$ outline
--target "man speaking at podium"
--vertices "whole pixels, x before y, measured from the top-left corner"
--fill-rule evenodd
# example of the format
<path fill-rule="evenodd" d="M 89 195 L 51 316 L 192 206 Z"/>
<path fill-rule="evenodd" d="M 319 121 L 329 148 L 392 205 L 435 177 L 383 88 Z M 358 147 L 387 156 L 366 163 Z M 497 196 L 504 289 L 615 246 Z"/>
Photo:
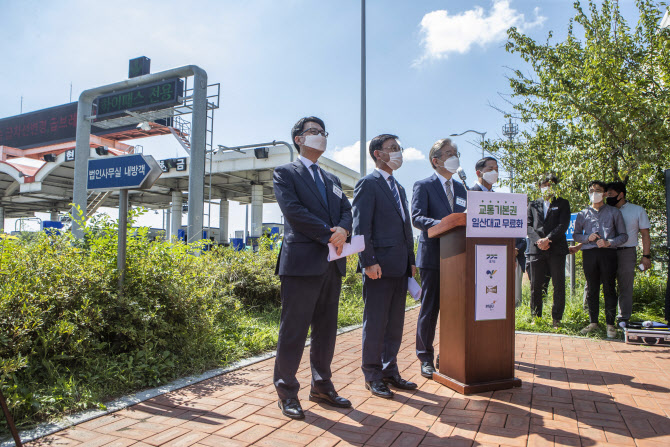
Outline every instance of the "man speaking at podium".
<path fill-rule="evenodd" d="M 325 150 L 328 135 L 323 121 L 315 117 L 307 117 L 297 121 L 292 130 L 293 142 L 300 155 L 296 161 L 275 168 L 273 178 L 275 196 L 285 219 L 285 234 L 278 260 L 276 273 L 280 274 L 282 307 L 273 381 L 279 397 L 279 406 L 286 417 L 303 420 L 304 414 L 297 396 L 300 386 L 296 376 L 303 352 L 308 330 L 311 326 L 310 362 L 312 375 L 310 398 L 333 406 L 346 408 L 351 406 L 350 401 L 338 395 L 331 380 L 331 366 L 336 340 L 338 306 L 342 277 L 346 272 L 346 257 L 328 263 L 329 241 L 340 252 L 352 228 L 351 204 L 342 190 L 339 178 L 321 169 L 317 161 Z"/>
<path fill-rule="evenodd" d="M 411 390 L 417 388 L 416 384 L 403 379 L 400 375 L 397 363 L 397 356 L 402 340 L 408 280 L 415 273 L 414 244 L 406 193 L 393 176 L 393 172 L 401 167 L 403 150 L 400 146 L 395 135 L 383 134 L 372 139 L 369 148 L 370 155 L 375 162 L 376 168 L 372 173 L 364 177 L 356 184 L 353 203 L 354 234 L 365 236 L 365 249 L 359 255 L 359 271 L 363 270 L 363 298 L 365 303 L 363 319 L 362 366 L 367 389 L 375 396 L 391 399 L 394 395 L 387 385 L 400 389 Z"/>
<path fill-rule="evenodd" d="M 435 171 L 433 175 L 414 184 L 412 202 L 412 221 L 414 226 L 421 230 L 416 264 L 420 271 L 422 285 L 421 306 L 417 324 L 416 352 L 421 364 L 421 375 L 430 379 L 435 371 L 433 345 L 440 306 L 439 239 L 428 237 L 428 229 L 438 224 L 440 220 L 454 212 L 459 214 L 466 210 L 467 192 L 464 186 L 453 178 L 460 165 L 459 154 L 455 145 L 450 139 L 446 138 L 437 141 L 431 148 L 429 156 L 431 165 Z"/>

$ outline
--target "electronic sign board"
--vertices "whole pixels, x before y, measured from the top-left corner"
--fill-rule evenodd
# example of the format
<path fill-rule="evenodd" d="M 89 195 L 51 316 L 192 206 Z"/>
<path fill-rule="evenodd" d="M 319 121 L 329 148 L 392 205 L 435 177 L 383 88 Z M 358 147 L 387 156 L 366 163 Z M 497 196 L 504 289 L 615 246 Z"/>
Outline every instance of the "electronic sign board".
<path fill-rule="evenodd" d="M 124 115 L 126 111 L 140 111 L 157 110 L 171 107 L 182 103 L 184 92 L 184 81 L 178 77 L 158 82 L 99 96 L 94 103 L 97 107 L 97 111 L 95 120 L 99 122 L 102 118 L 108 119 Z"/>

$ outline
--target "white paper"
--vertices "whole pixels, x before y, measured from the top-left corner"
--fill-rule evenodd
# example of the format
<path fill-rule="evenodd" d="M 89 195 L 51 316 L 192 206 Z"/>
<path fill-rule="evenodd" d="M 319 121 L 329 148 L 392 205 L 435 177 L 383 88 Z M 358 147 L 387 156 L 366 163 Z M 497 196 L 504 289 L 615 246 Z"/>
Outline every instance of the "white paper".
<path fill-rule="evenodd" d="M 497 193 L 469 191 L 467 201 L 467 218 L 466 237 L 488 237 L 501 238 L 505 237 L 523 238 L 527 237 L 527 198 L 526 194 Z"/>
<path fill-rule="evenodd" d="M 419 301 L 421 297 L 421 294 L 422 290 L 420 286 L 417 282 L 413 277 L 410 277 L 408 281 L 408 291 L 412 297 L 415 301 Z"/>
<path fill-rule="evenodd" d="M 327 259 L 329 262 L 354 254 L 358 253 L 364 250 L 365 248 L 364 236 L 360 235 L 351 237 L 351 243 L 345 243 L 343 247 L 341 255 L 337 255 L 336 248 L 332 243 L 328 243 L 329 253 Z"/>

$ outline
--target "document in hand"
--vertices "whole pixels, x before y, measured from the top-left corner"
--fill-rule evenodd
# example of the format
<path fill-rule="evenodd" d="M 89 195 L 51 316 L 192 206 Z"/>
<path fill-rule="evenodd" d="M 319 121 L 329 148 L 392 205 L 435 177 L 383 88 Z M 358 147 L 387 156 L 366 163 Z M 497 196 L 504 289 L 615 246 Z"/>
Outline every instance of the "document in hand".
<path fill-rule="evenodd" d="M 408 291 L 412 297 L 415 301 L 419 301 L 420 299 L 422 290 L 420 286 L 414 278 L 409 278 L 408 283 Z"/>
<path fill-rule="evenodd" d="M 364 236 L 360 235 L 351 237 L 351 243 L 345 243 L 342 250 L 342 254 L 338 255 L 337 254 L 335 246 L 331 243 L 328 244 L 329 249 L 329 253 L 327 259 L 329 261 L 333 261 L 352 254 L 358 253 L 364 250 L 365 248 Z"/>

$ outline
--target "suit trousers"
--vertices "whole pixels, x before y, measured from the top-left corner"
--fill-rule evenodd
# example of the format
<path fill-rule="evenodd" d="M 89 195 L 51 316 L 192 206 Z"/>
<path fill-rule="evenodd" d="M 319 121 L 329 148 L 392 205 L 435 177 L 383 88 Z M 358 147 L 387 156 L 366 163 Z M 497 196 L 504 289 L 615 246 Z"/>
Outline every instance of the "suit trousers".
<path fill-rule="evenodd" d="M 583 251 L 583 267 L 587 285 L 587 298 L 590 323 L 597 323 L 599 315 L 599 307 L 600 285 L 602 281 L 605 304 L 605 311 L 606 323 L 609 325 L 614 325 L 617 305 L 616 282 L 617 260 L 617 254 L 615 249 L 609 248 L 592 248 Z"/>
<path fill-rule="evenodd" d="M 438 269 L 432 269 L 422 268 L 420 271 L 422 291 L 421 302 L 421 306 L 417 323 L 416 346 L 416 354 L 420 361 L 433 363 L 434 359 L 434 349 L 433 345 L 439 313 L 440 303 L 440 274 Z"/>
<path fill-rule="evenodd" d="M 312 376 L 311 388 L 316 392 L 325 393 L 335 390 L 331 380 L 331 363 L 333 358 L 336 339 L 339 296 L 341 288 L 342 278 L 335 262 L 330 262 L 326 272 L 318 276 L 281 276 L 281 296 L 282 306 L 276 358 L 274 372 L 274 384 L 280 399 L 297 398 L 300 385 L 296 377 L 304 350 L 308 330 L 311 326 L 310 361 Z"/>
<path fill-rule="evenodd" d="M 407 292 L 408 277 L 384 277 L 377 279 L 371 279 L 363 274 L 363 293 L 364 305 L 362 340 L 362 370 L 366 381 L 373 381 L 399 374 L 397 363 L 397 356 L 402 340 Z"/>
<path fill-rule="evenodd" d="M 633 291 L 634 282 L 637 259 L 637 252 L 636 247 L 626 247 L 617 250 L 617 283 L 619 311 L 619 318 L 626 321 L 630 319 L 632 313 Z"/>
<path fill-rule="evenodd" d="M 546 292 L 548 285 L 548 280 L 550 277 L 553 287 L 553 295 L 552 318 L 559 321 L 562 320 L 565 307 L 565 295 L 566 291 L 565 280 L 565 273 L 566 255 L 562 254 L 542 254 L 530 255 L 528 260 L 531 288 L 531 297 L 530 301 L 531 315 L 542 317 L 543 296 Z"/>

